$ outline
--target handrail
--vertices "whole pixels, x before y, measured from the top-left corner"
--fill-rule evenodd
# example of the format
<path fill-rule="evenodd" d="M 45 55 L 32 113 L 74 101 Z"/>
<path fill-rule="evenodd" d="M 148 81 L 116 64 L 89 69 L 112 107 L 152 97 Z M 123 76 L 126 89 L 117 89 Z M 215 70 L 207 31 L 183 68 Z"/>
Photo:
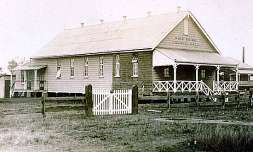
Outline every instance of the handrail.
<path fill-rule="evenodd" d="M 17 90 L 21 91 L 23 90 L 38 91 L 43 91 L 47 90 L 47 81 L 45 80 L 38 80 L 36 81 L 37 83 L 37 88 L 34 84 L 35 81 L 34 80 L 27 80 L 23 81 L 17 80 L 15 81 L 13 81 L 13 89 L 12 87 L 13 92 L 17 91 Z"/>
<path fill-rule="evenodd" d="M 233 91 L 238 91 L 238 87 L 239 83 L 236 81 L 213 81 L 213 90 L 216 91 L 220 92 Z"/>
<path fill-rule="evenodd" d="M 208 96 L 213 100 L 214 100 L 213 96 L 218 94 L 220 93 L 214 90 L 210 89 L 208 85 L 202 81 L 176 81 L 175 86 L 175 90 L 174 87 L 174 81 L 154 81 L 153 84 L 153 92 L 186 92 L 201 92 Z"/>

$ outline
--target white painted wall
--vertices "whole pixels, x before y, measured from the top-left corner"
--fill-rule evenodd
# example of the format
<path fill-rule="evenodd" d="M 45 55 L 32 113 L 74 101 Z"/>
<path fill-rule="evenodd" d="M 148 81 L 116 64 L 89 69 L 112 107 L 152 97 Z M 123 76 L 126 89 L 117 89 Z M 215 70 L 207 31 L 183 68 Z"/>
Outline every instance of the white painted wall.
<path fill-rule="evenodd" d="M 0 98 L 4 98 L 4 90 L 5 84 L 4 77 L 0 77 Z"/>
<path fill-rule="evenodd" d="M 88 78 L 84 78 L 84 57 L 74 57 L 75 60 L 74 65 L 75 71 L 75 75 L 72 79 L 70 76 L 70 57 L 66 58 L 60 58 L 61 62 L 61 78 L 59 79 L 56 78 L 57 64 L 57 59 L 34 59 L 31 64 L 42 65 L 47 65 L 47 66 L 45 74 L 45 80 L 47 81 L 48 87 L 48 92 L 56 92 L 79 93 L 84 93 L 84 86 L 90 84 L 92 84 L 93 88 L 98 89 L 98 88 L 105 89 L 111 89 L 112 87 L 112 75 L 113 56 L 111 55 L 103 55 L 104 61 L 104 77 L 102 78 L 99 77 L 99 56 L 88 56 L 89 65 L 88 70 L 88 74 L 89 74 Z M 20 78 L 21 77 L 17 76 L 17 81 L 19 77 Z"/>

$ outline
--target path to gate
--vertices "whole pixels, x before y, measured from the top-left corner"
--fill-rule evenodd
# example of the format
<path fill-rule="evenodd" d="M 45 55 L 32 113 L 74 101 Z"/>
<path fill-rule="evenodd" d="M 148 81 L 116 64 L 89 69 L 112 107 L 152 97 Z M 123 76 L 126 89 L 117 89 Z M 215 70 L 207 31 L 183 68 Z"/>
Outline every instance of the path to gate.
<path fill-rule="evenodd" d="M 116 90 L 112 91 L 108 90 L 103 90 L 95 89 L 92 91 L 93 107 L 93 114 L 96 115 L 101 115 L 120 114 L 131 114 L 132 112 L 132 91 L 131 89 L 127 90 Z"/>

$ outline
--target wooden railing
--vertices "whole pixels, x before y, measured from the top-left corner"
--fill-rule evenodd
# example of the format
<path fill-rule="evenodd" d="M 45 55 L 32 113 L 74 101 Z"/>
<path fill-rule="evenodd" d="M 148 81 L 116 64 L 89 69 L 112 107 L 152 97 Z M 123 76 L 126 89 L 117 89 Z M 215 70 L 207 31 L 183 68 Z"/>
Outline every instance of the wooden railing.
<path fill-rule="evenodd" d="M 175 85 L 174 82 L 175 81 L 154 81 L 153 84 L 153 92 L 186 92 L 191 92 L 200 91 L 202 88 L 202 81 L 176 81 Z"/>
<path fill-rule="evenodd" d="M 216 82 L 218 81 L 213 81 L 213 91 L 222 92 L 226 92 L 237 91 L 238 89 L 238 82 L 234 81 L 222 81 Z"/>
<path fill-rule="evenodd" d="M 174 82 L 172 81 L 154 81 L 153 84 L 153 92 L 172 92 L 174 88 Z"/>
<path fill-rule="evenodd" d="M 47 82 L 44 80 L 38 80 L 37 82 L 37 86 L 34 85 L 34 80 L 29 80 L 25 81 L 14 81 L 13 86 L 13 88 L 12 88 L 14 92 L 16 91 L 20 92 L 21 91 L 43 91 L 47 90 Z"/>
<path fill-rule="evenodd" d="M 206 95 L 209 96 L 217 95 L 221 93 L 221 92 L 232 91 L 237 91 L 238 89 L 238 83 L 234 81 L 228 81 L 224 82 L 224 81 L 219 82 L 219 89 L 218 87 L 218 83 L 215 83 L 214 81 L 214 88 L 213 90 L 202 81 L 176 81 L 174 84 L 174 81 L 154 81 L 153 84 L 153 92 L 197 92 L 195 91 L 201 92 Z"/>
<path fill-rule="evenodd" d="M 253 86 L 253 80 L 249 81 L 239 81 L 239 86 Z"/>

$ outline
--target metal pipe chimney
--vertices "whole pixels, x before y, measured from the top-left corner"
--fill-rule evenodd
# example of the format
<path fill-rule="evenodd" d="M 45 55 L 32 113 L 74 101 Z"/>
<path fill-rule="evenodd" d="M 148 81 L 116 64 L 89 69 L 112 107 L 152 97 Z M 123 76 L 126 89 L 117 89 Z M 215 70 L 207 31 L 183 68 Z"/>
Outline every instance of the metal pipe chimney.
<path fill-rule="evenodd" d="M 243 45 L 242 52 L 242 62 L 245 63 L 245 47 Z"/>

